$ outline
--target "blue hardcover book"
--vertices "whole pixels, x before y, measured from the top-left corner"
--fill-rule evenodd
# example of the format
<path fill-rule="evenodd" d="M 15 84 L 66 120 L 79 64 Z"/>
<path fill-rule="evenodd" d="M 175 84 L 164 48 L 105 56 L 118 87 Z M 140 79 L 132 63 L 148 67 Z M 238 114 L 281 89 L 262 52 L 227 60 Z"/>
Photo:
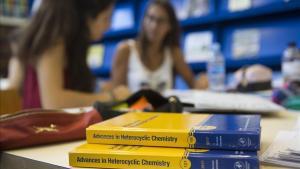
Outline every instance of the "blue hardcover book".
<path fill-rule="evenodd" d="M 152 168 L 160 169 L 259 169 L 259 161 L 257 156 L 257 152 L 235 151 L 214 150 L 198 149 L 171 148 L 159 147 L 129 146 L 121 145 L 87 144 L 83 144 L 69 153 L 69 162 L 71 166 L 76 167 L 110 168 L 121 168 L 144 169 L 154 169 Z"/>
<path fill-rule="evenodd" d="M 259 150 L 260 146 L 260 115 L 238 115 L 234 114 L 230 115 L 212 114 L 187 114 L 165 113 L 135 113 L 128 113 L 88 127 L 86 131 L 88 143 L 134 145 L 152 146 L 173 147 L 196 148 L 218 149 L 235 150 L 251 150 L 249 151 Z"/>

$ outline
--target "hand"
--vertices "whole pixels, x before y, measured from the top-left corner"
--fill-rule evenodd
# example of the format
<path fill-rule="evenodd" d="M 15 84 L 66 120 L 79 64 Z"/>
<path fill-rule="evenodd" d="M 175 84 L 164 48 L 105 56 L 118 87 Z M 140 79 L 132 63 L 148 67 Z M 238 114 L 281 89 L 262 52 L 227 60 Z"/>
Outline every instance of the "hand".
<path fill-rule="evenodd" d="M 99 85 L 101 91 L 111 91 L 113 88 L 112 82 L 110 81 L 106 81 L 104 82 L 103 82 L 100 84 Z"/>
<path fill-rule="evenodd" d="M 113 89 L 112 92 L 113 95 L 115 100 L 118 101 L 124 100 L 128 98 L 131 94 L 130 90 L 125 86 L 121 85 L 123 86 L 119 86 Z"/>
<path fill-rule="evenodd" d="M 194 88 L 197 89 L 207 89 L 209 85 L 208 82 L 208 78 L 206 74 L 205 73 L 201 73 L 197 76 L 199 77 L 195 80 Z"/>

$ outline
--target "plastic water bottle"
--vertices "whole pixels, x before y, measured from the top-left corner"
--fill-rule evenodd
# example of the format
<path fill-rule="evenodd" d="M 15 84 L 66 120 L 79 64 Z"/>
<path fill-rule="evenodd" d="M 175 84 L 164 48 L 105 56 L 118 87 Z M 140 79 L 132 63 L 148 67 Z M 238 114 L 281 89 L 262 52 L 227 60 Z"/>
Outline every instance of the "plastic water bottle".
<path fill-rule="evenodd" d="M 220 50 L 220 46 L 218 43 L 214 43 L 211 48 L 211 55 L 207 62 L 207 72 L 209 85 L 209 89 L 213 91 L 224 91 L 225 89 L 225 63 L 224 58 Z"/>
<path fill-rule="evenodd" d="M 294 80 L 300 81 L 300 52 L 295 42 L 290 42 L 292 43 L 289 43 L 287 48 L 285 49 L 283 53 L 282 64 L 282 74 L 285 82 L 296 81 Z"/>

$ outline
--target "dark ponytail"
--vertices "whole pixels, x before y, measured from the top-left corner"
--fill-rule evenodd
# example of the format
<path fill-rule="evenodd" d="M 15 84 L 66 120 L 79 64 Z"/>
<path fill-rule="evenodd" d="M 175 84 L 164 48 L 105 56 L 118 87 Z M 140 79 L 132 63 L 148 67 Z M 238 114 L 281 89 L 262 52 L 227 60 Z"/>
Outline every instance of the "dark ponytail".
<path fill-rule="evenodd" d="M 87 51 L 90 41 L 90 34 L 87 22 L 87 18 L 95 18 L 100 13 L 111 6 L 115 2 L 112 0 L 43 0 L 41 5 L 37 12 L 33 17 L 28 27 L 24 30 L 22 39 L 19 46 L 18 57 L 25 67 L 29 64 L 35 66 L 42 54 L 44 52 L 61 41 L 65 44 L 65 54 L 67 63 L 65 72 L 66 78 L 65 88 L 75 90 L 86 92 L 91 92 L 94 87 L 94 79 L 87 65 L 86 60 Z"/>

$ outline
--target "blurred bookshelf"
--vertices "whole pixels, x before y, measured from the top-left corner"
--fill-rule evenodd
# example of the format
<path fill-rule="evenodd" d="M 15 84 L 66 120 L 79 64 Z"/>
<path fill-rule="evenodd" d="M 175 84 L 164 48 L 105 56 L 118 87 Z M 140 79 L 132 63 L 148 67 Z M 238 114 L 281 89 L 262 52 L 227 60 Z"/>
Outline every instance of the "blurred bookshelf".
<path fill-rule="evenodd" d="M 27 22 L 30 11 L 31 4 L 34 2 L 31 0 L 1 0 L 0 3 L 0 25 L 3 26 L 23 26 Z"/>
<path fill-rule="evenodd" d="M 291 0 L 287 1 L 283 0 L 249 0 L 252 5 L 245 9 L 241 10 L 236 9 L 235 11 L 228 10 L 228 4 L 230 0 L 224 0 L 220 1 L 216 0 L 205 0 L 210 2 L 210 9 L 211 11 L 203 15 L 181 19 L 180 23 L 183 28 L 187 27 L 198 26 L 202 26 L 211 24 L 222 23 L 230 21 L 236 21 L 245 19 L 249 19 L 258 17 L 262 17 L 270 15 L 275 15 L 293 12 L 297 12 L 300 8 L 300 1 L 296 0 Z M 173 0 L 172 3 L 178 3 L 178 1 L 184 1 L 188 2 L 190 0 Z M 243 1 L 245 0 L 240 0 Z"/>
<path fill-rule="evenodd" d="M 13 17 L 1 16 L 0 17 L 0 25 L 3 26 L 13 26 L 20 27 L 26 25 L 26 24 L 28 21 L 28 19 L 24 18 Z"/>
<path fill-rule="evenodd" d="M 9 43 L 9 37 L 12 32 L 21 27 L 25 26 L 28 22 L 28 20 L 30 13 L 31 6 L 33 2 L 33 0 L 1 0 L 0 3 L 0 57 L 0 76 L 2 77 L 6 77 L 7 75 L 8 66 L 9 58 L 10 58 L 12 54 Z"/>

